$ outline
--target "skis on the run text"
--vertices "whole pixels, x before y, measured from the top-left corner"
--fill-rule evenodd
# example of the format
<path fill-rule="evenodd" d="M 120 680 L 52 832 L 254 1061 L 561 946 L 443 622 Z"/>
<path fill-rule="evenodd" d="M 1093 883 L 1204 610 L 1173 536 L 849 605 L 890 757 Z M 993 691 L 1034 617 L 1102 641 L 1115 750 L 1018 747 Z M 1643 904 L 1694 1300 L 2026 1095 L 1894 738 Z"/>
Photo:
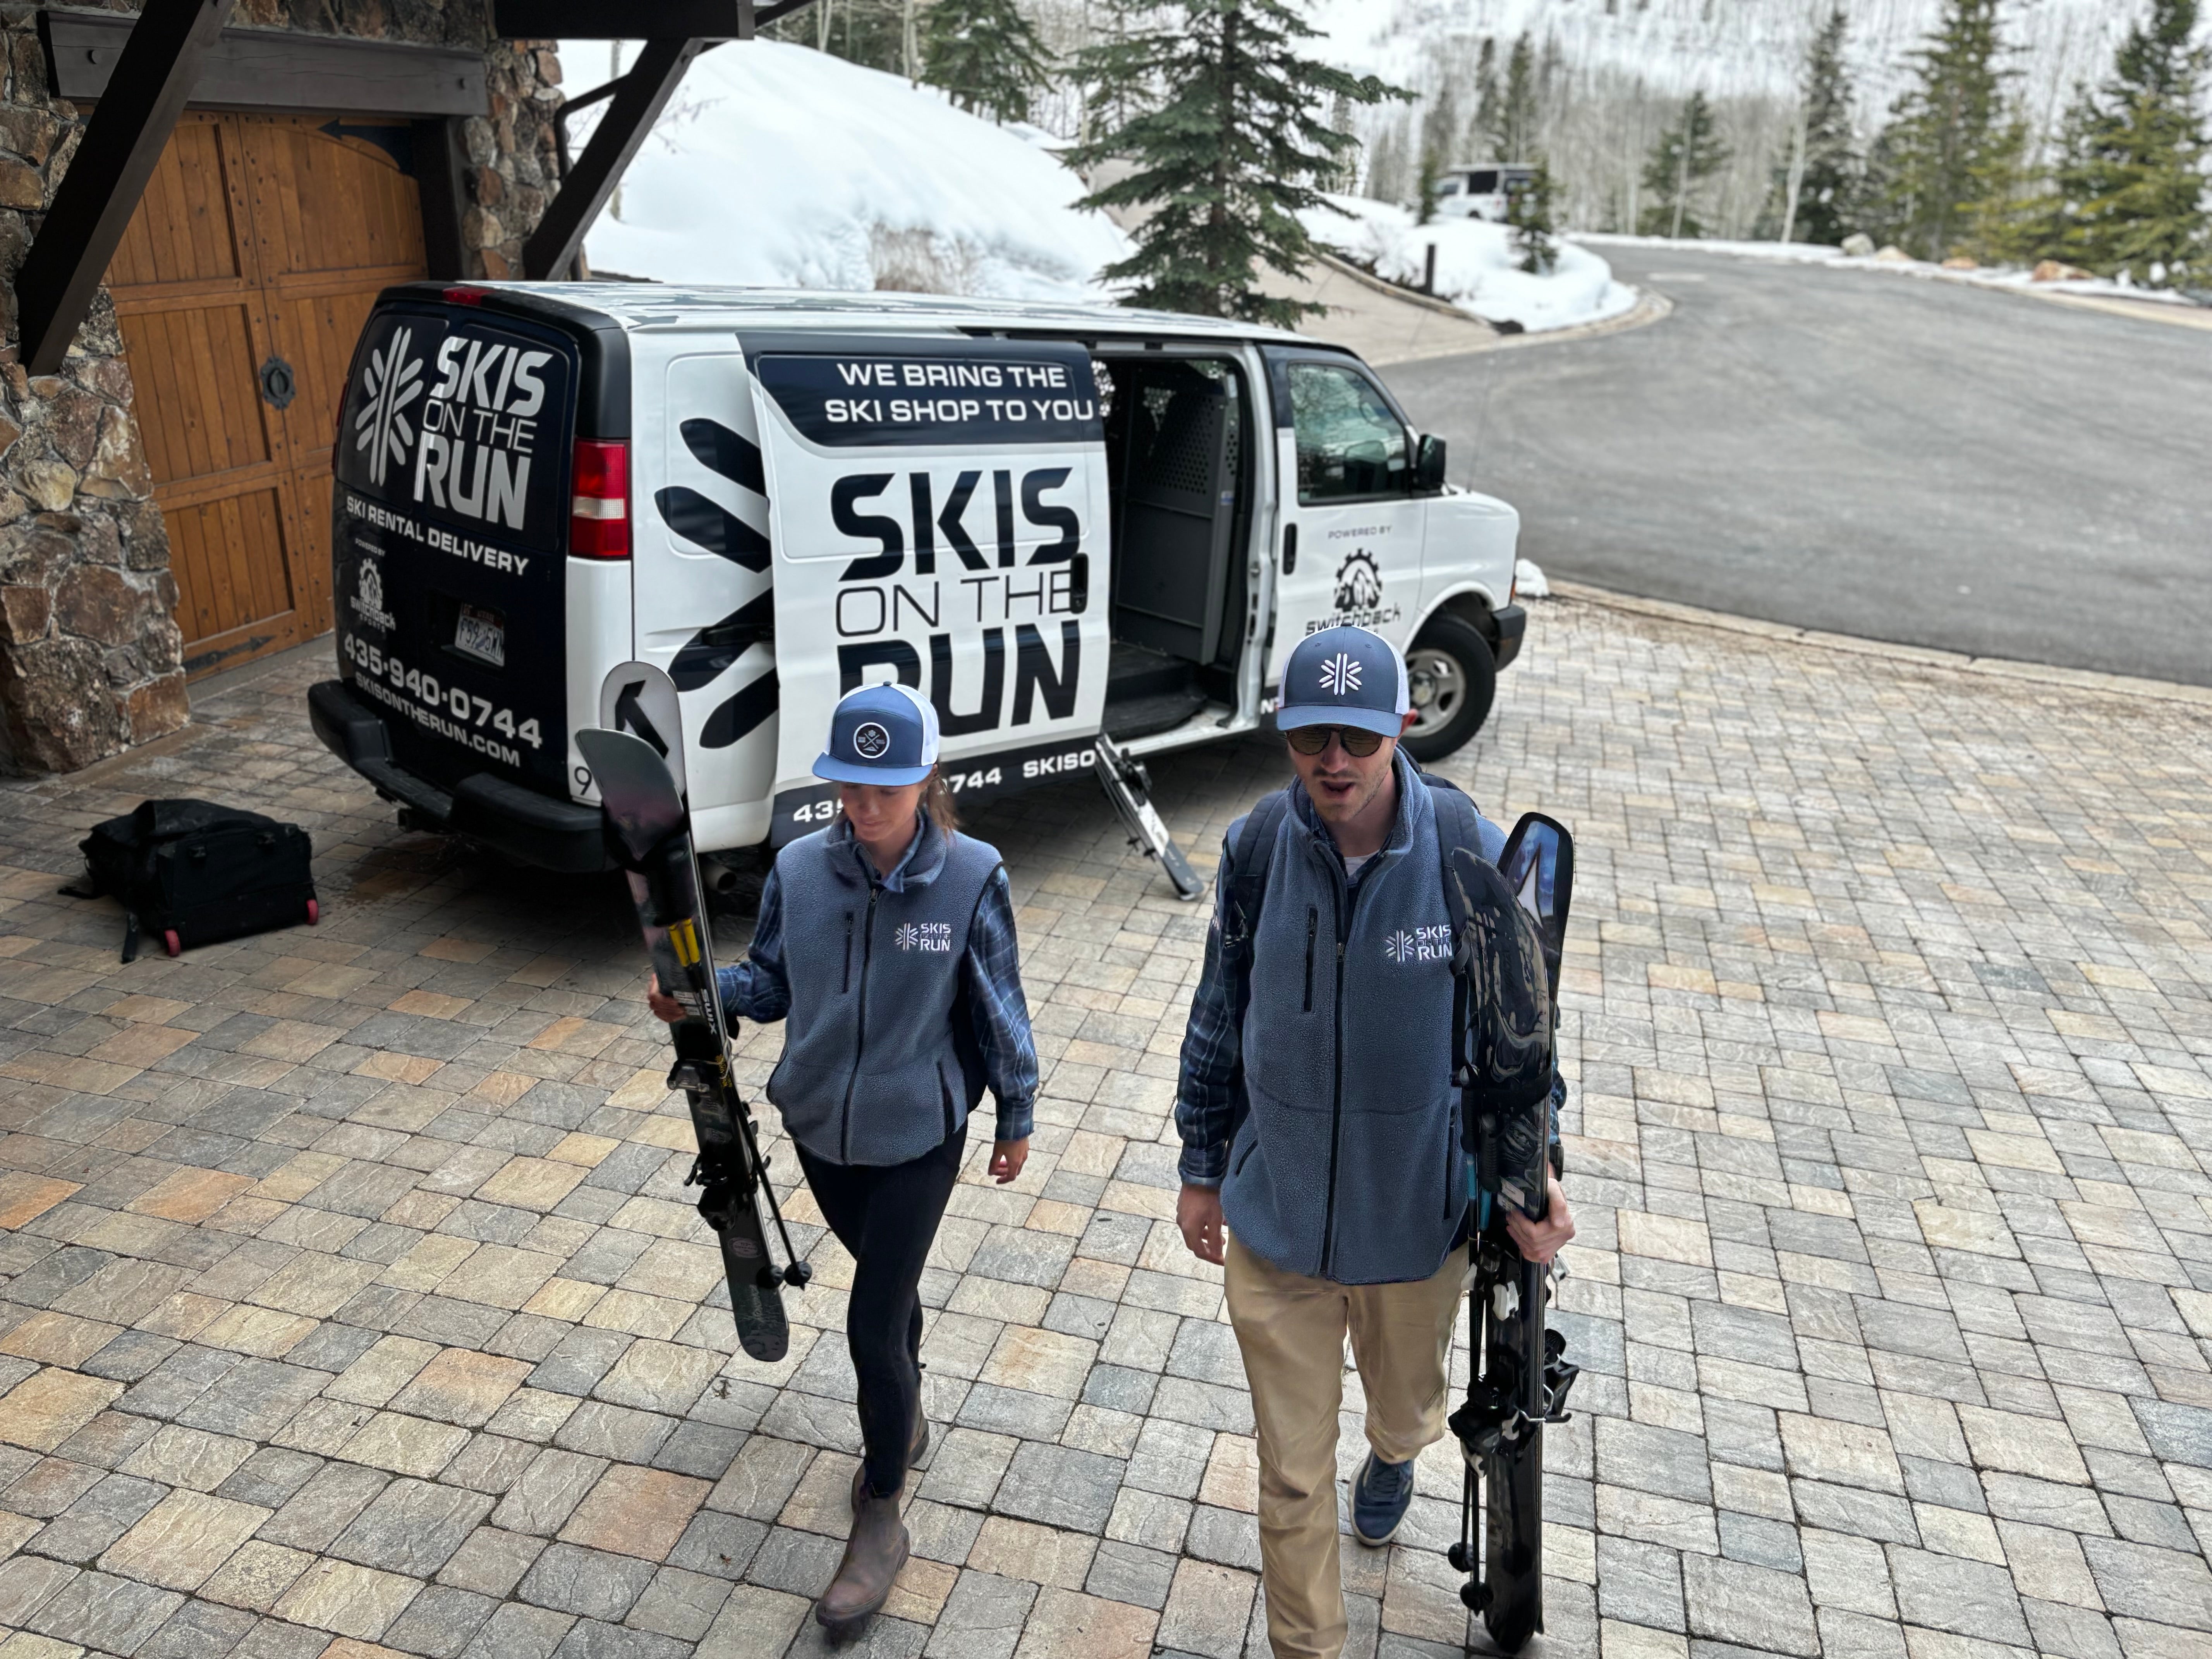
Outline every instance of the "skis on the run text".
<path fill-rule="evenodd" d="M 659 985 L 684 1011 L 669 1029 L 675 1055 L 668 1082 L 688 1099 L 698 1155 L 689 1182 L 702 1189 L 696 1207 L 719 1239 L 738 1340 L 747 1355 L 769 1364 L 784 1358 L 789 1328 L 779 1291 L 781 1285 L 804 1285 L 811 1270 L 795 1256 L 769 1184 L 749 1108 L 735 1087 L 708 922 L 685 808 L 665 761 L 651 744 L 629 733 L 585 728 L 576 738 L 599 790 L 611 848 L 624 867 Z M 770 1223 L 782 1246 L 785 1265 L 779 1270 L 770 1249 Z"/>

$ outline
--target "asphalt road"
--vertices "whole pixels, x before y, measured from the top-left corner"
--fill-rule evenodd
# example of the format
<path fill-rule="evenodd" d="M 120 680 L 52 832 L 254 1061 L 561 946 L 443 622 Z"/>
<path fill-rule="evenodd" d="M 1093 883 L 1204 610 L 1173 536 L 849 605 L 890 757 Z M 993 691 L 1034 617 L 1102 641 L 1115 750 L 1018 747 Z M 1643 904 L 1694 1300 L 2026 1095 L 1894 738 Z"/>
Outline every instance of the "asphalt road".
<path fill-rule="evenodd" d="M 1504 497 L 1522 514 L 1522 550 L 1551 575 L 1792 624 L 1980 654 L 2212 684 L 2212 333 L 1948 283 L 1644 247 L 1604 248 L 1620 278 L 1664 293 L 1675 310 L 1657 324 L 1614 336 L 1400 365 L 1382 371 L 1419 423 L 1449 438 L 1453 479 Z"/>

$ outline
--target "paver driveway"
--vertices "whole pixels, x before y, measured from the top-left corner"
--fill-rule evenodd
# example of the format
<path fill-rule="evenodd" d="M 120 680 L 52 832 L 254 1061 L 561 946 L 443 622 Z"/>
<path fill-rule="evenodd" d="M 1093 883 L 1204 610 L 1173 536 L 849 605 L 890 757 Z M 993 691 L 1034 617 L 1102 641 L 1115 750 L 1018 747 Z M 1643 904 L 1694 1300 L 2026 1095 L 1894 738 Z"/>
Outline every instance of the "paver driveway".
<path fill-rule="evenodd" d="M 1489 732 L 1452 767 L 1496 812 L 1545 806 L 1576 827 L 1582 863 L 1566 1015 L 1571 1183 L 1581 1224 L 1562 1315 L 1585 1373 L 1574 1424 L 1552 1439 L 1550 1652 L 1967 1658 L 2022 1647 L 2075 1659 L 2212 1653 L 2212 1336 L 2210 720 L 2179 705 L 2020 685 L 1559 603 L 1542 608 Z M 0 1659 L 64 1659 L 80 1647 L 148 1659 L 362 1659 L 382 1647 L 441 1659 L 649 1659 L 817 1651 L 807 1605 L 835 1565 L 854 1443 L 830 1243 L 781 1366 L 734 1360 L 715 1260 L 677 1186 L 689 1159 L 617 890 L 507 871 L 407 835 L 307 734 L 299 664 L 216 700 L 195 742 L 97 778 L 6 787 L 0 995 Z M 1013 1189 L 962 1186 L 926 1284 L 934 1454 L 908 1513 L 918 1553 L 866 1652 L 995 1656 L 1259 1653 L 1250 1414 L 1217 1281 L 1175 1236 L 1171 1076 L 1204 921 L 1124 849 L 1101 799 L 1075 783 L 1000 806 L 978 824 L 1009 856 L 1048 1081 L 1030 1167 Z M 85 826 L 149 794 L 216 794 L 311 825 L 327 906 L 325 925 L 118 968 L 112 909 L 53 896 Z M 1435 1448 L 1403 1543 L 1346 1555 L 1356 1653 L 1451 1653 L 1468 1632 L 1438 1547 L 1455 1523 L 1456 1464 Z M 1259 740 L 1159 765 L 1164 805 L 1206 865 L 1228 819 L 1282 767 Z M 744 1071 L 758 1085 L 778 1039 L 748 1031 Z"/>

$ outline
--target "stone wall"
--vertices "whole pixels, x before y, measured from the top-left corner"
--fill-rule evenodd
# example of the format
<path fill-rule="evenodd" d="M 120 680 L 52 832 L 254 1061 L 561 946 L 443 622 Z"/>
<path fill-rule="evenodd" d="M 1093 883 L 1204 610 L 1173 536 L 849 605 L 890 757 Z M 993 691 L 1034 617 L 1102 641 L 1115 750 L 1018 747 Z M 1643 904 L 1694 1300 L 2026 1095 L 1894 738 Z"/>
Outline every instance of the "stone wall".
<path fill-rule="evenodd" d="M 15 772 L 70 771 L 182 726 L 190 719 L 167 539 L 131 409 L 132 385 L 115 315 L 103 288 L 58 376 L 30 378 L 19 363 L 14 280 L 89 114 L 51 94 L 33 6 L 0 3 L 0 769 Z M 507 277 L 520 270 L 521 245 L 554 189 L 556 162 L 551 118 L 560 102 L 558 64 L 549 43 L 490 42 L 488 0 L 239 0 L 233 24 L 484 49 L 491 111 L 465 122 L 470 203 L 463 228 L 473 276 Z"/>

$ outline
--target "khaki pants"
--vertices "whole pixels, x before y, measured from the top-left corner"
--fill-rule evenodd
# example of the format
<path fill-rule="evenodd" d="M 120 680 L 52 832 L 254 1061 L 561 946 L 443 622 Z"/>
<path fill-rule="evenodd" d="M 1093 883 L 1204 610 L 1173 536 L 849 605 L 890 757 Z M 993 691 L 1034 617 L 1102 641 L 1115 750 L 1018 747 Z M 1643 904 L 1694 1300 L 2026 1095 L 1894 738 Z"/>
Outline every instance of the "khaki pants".
<path fill-rule="evenodd" d="M 1468 1261 L 1465 1249 L 1455 1249 L 1435 1275 L 1423 1281 L 1352 1287 L 1284 1272 L 1231 1238 L 1225 1246 L 1226 1302 L 1254 1399 L 1259 1469 L 1258 1518 L 1270 1641 L 1276 1659 L 1339 1659 L 1348 1630 L 1340 1572 L 1336 1462 L 1343 1345 L 1347 1330 L 1367 1399 L 1366 1437 L 1376 1457 L 1393 1464 L 1411 1459 L 1445 1432 L 1449 1344 Z"/>

